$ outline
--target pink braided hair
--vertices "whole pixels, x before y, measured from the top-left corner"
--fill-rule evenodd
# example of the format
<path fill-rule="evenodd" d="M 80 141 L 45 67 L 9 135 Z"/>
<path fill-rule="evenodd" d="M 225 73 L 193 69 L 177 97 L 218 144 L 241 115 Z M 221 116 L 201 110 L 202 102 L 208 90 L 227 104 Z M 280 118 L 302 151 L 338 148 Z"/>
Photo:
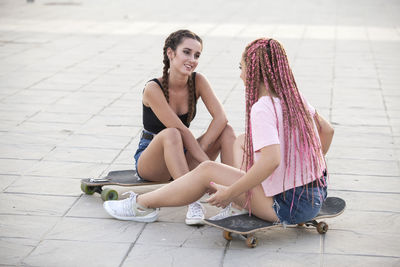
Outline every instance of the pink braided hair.
<path fill-rule="evenodd" d="M 251 135 L 252 129 L 250 117 L 251 109 L 254 103 L 258 101 L 259 95 L 259 82 L 261 81 L 267 86 L 265 87 L 279 97 L 282 108 L 283 129 L 285 148 L 284 160 L 286 164 L 285 176 L 283 183 L 283 191 L 285 191 L 284 185 L 286 177 L 295 177 L 297 162 L 299 162 L 301 170 L 301 179 L 304 184 L 308 183 L 307 177 L 303 177 L 303 173 L 313 172 L 314 177 L 318 177 L 322 174 L 321 166 L 326 166 L 325 161 L 321 153 L 321 145 L 314 130 L 313 120 L 299 92 L 287 58 L 286 52 L 280 43 L 273 39 L 257 39 L 249 44 L 246 48 L 243 57 L 246 67 L 246 79 L 245 83 L 246 91 L 246 125 L 244 151 L 245 150 L 243 162 L 247 171 L 254 163 L 254 154 Z M 290 167 L 293 163 L 289 160 L 294 157 L 294 164 L 293 173 L 289 173 Z M 274 106 L 276 121 L 278 120 L 275 104 L 270 93 L 271 100 Z M 250 199 L 251 192 L 247 195 Z M 322 182 L 318 179 L 318 184 Z M 296 186 L 294 178 L 294 186 Z M 278 123 L 277 128 L 279 132 Z"/>

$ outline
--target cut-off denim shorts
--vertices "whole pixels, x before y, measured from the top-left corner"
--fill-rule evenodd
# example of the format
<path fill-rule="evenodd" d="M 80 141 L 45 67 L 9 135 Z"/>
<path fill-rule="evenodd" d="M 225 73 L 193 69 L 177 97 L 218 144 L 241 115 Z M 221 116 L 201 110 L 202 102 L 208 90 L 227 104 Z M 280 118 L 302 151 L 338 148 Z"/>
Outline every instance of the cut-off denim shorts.
<path fill-rule="evenodd" d="M 152 140 L 151 140 L 147 138 L 143 137 L 143 133 L 142 135 L 139 142 L 138 148 L 135 153 L 134 157 L 135 161 L 135 166 L 137 174 L 139 178 L 143 179 L 140 175 L 138 171 L 137 164 L 138 164 L 138 160 L 142 153 L 149 145 Z M 144 130 L 142 131 L 153 136 L 154 136 L 154 134 L 148 131 Z"/>
<path fill-rule="evenodd" d="M 327 196 L 327 187 L 320 187 L 316 186 L 312 187 L 310 182 L 310 184 L 303 186 L 296 187 L 274 196 L 274 200 L 273 207 L 276 213 L 280 223 L 284 225 L 289 225 L 301 223 L 308 221 L 316 217 L 320 210 L 323 202 Z"/>

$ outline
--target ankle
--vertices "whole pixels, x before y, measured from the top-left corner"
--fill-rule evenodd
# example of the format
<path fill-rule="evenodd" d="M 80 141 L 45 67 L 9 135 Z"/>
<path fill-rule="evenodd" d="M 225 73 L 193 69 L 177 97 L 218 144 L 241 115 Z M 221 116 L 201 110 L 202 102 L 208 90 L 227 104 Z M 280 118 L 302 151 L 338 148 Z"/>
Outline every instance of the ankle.
<path fill-rule="evenodd" d="M 147 204 L 146 206 L 144 202 L 143 204 L 142 197 L 138 195 L 136 198 L 136 204 L 141 207 L 143 208 L 147 208 Z"/>

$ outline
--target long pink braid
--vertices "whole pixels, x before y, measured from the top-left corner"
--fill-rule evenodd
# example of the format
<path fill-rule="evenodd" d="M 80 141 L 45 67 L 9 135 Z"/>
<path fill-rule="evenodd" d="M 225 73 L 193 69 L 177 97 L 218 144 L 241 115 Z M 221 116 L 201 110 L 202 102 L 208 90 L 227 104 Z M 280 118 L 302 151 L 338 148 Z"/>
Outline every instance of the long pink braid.
<path fill-rule="evenodd" d="M 314 177 L 320 177 L 322 172 L 326 165 L 323 157 L 321 153 L 321 145 L 314 130 L 313 120 L 299 92 L 284 49 L 280 43 L 273 39 L 257 39 L 248 45 L 245 50 L 243 57 L 246 67 L 246 125 L 244 151 L 245 150 L 243 162 L 247 171 L 254 163 L 254 154 L 252 142 L 252 129 L 250 117 L 252 105 L 258 101 L 259 93 L 259 83 L 262 82 L 266 85 L 267 90 L 271 90 L 279 97 L 282 108 L 284 143 L 285 150 L 284 159 L 286 166 L 285 174 L 282 186 L 285 192 L 284 184 L 287 177 L 295 177 L 297 162 L 299 162 L 302 183 L 307 185 L 308 179 L 312 176 L 303 177 L 303 173 L 312 173 Z M 278 132 L 278 118 L 274 101 L 272 99 L 272 94 L 269 94 L 271 98 L 274 108 Z M 289 173 L 290 168 L 292 155 L 294 156 L 294 164 L 293 173 Z M 250 207 L 251 192 L 249 191 L 246 205 Z M 324 183 L 318 179 L 316 184 Z M 296 188 L 295 180 L 293 178 L 294 186 Z"/>

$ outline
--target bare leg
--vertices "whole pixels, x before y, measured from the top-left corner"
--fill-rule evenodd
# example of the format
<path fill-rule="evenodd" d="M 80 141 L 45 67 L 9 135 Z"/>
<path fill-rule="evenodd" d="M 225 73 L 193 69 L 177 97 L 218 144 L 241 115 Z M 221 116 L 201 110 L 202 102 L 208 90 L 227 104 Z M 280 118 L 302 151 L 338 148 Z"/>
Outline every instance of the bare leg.
<path fill-rule="evenodd" d="M 156 135 L 148 147 L 142 153 L 138 161 L 138 172 L 144 179 L 152 181 L 166 181 L 170 180 L 171 176 L 175 179 L 183 175 L 189 171 L 189 168 L 184 154 L 182 138 L 178 130 L 174 128 L 167 128 Z"/>
<path fill-rule="evenodd" d="M 236 139 L 233 146 L 233 166 L 236 168 L 243 170 L 245 169 L 245 166 L 241 163 L 243 163 L 244 147 L 244 140 L 245 136 L 244 134 L 240 134 Z"/>
<path fill-rule="evenodd" d="M 233 166 L 234 161 L 233 156 L 234 152 L 233 151 L 233 145 L 232 145 L 235 141 L 236 137 L 233 128 L 228 124 L 214 143 L 214 144 L 205 151 L 209 158 L 214 161 L 220 153 L 221 162 L 230 166 Z M 191 155 L 189 152 L 186 156 L 190 171 L 198 166 L 199 164 Z M 198 138 L 198 142 L 201 140 L 202 136 Z"/>
<path fill-rule="evenodd" d="M 228 124 L 223 131 L 220 136 L 217 140 L 214 146 L 219 146 L 221 162 L 230 166 L 233 166 L 234 161 L 233 160 L 233 145 L 232 145 L 236 138 L 236 136 L 232 127 Z M 218 152 L 213 155 L 212 156 L 212 151 L 210 151 L 210 156 L 211 154 L 214 161 L 218 155 Z"/>
<path fill-rule="evenodd" d="M 172 206 L 181 206 L 186 205 L 195 201 L 205 194 L 210 188 L 210 182 L 212 181 L 218 184 L 229 186 L 243 176 L 244 172 L 230 166 L 210 161 L 201 163 L 195 170 L 188 173 L 182 177 L 156 190 L 139 196 L 136 202 L 145 207 L 154 208 Z M 273 198 L 265 196 L 261 184 L 253 189 L 251 204 L 252 211 L 256 216 L 269 221 L 277 221 L 278 219 L 272 207 L 273 202 Z M 242 207 L 246 204 L 246 195 L 242 194 L 233 200 L 236 204 Z"/>

